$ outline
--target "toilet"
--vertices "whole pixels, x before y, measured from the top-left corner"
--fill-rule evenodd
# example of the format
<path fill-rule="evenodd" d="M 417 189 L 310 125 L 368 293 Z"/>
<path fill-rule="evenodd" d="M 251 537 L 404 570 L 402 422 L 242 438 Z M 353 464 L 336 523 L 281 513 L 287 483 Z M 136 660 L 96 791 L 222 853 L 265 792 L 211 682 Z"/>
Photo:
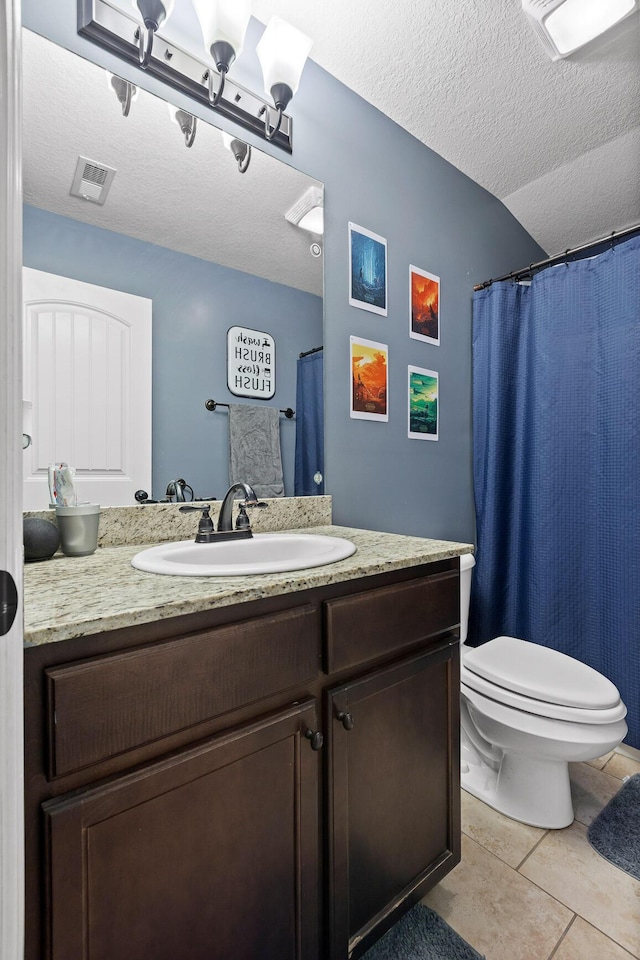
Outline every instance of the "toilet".
<path fill-rule="evenodd" d="M 604 755 L 618 745 L 627 734 L 626 708 L 615 685 L 594 669 L 562 653 L 525 640 L 500 636 L 476 648 L 466 646 L 473 555 L 460 556 L 461 650 L 461 784 L 464 789 L 508 817 L 534 826 L 555 829 L 568 826 L 574 819 L 569 780 L 568 762 L 585 761 Z"/>

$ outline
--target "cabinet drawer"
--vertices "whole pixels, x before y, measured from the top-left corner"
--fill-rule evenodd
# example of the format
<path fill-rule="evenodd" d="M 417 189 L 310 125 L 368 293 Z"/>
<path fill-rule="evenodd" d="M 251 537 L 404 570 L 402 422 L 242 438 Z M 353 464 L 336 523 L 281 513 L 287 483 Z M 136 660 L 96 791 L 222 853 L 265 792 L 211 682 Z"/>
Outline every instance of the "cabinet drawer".
<path fill-rule="evenodd" d="M 272 616 L 256 618 L 152 645 L 46 670 L 48 694 L 49 739 L 49 777 L 62 776 L 316 678 L 319 664 L 319 620 L 316 607 L 306 605 Z"/>
<path fill-rule="evenodd" d="M 429 637 L 454 628 L 459 624 L 459 575 L 457 569 L 391 586 L 355 594 L 325 603 L 327 635 L 327 671 L 331 673 L 355 666 L 410 646 Z"/>

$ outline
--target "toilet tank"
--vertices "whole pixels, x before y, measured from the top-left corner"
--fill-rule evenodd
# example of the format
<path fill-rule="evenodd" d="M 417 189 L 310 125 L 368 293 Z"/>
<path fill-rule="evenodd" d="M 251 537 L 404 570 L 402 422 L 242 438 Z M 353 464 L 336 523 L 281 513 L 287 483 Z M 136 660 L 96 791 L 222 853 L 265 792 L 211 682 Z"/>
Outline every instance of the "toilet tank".
<path fill-rule="evenodd" d="M 460 642 L 464 643 L 467 637 L 471 584 L 472 570 L 475 565 L 475 560 L 472 554 L 464 554 L 460 556 Z"/>

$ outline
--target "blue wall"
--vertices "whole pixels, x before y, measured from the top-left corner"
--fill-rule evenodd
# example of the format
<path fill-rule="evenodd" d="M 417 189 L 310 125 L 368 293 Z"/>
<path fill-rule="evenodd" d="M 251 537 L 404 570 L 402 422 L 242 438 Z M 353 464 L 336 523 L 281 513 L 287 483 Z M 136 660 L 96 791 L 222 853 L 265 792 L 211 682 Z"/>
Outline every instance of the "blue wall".
<path fill-rule="evenodd" d="M 227 411 L 206 412 L 204 401 L 209 397 L 222 402 L 253 402 L 233 397 L 227 389 L 226 358 L 226 331 L 232 324 L 268 331 L 276 340 L 276 395 L 268 402 L 281 408 L 295 407 L 296 385 L 296 361 L 299 353 L 322 343 L 322 299 L 316 296 L 26 205 L 24 209 L 24 265 L 153 299 L 153 493 L 163 497 L 168 481 L 183 476 L 199 495 L 222 497 L 228 486 Z M 281 438 L 286 494 L 293 495 L 295 422 L 281 417 Z"/>
<path fill-rule="evenodd" d="M 336 523 L 442 538 L 471 540 L 474 536 L 471 460 L 471 300 L 473 285 L 541 258 L 545 254 L 499 201 L 311 61 L 289 110 L 294 120 L 294 157 L 243 133 L 242 137 L 325 184 L 325 361 L 326 489 L 332 496 Z M 348 306 L 348 221 L 353 221 L 388 239 L 388 316 L 384 318 Z M 388 344 L 390 364 L 389 423 L 351 420 L 349 416 L 349 336 L 353 334 Z M 163 85 L 77 36 L 75 0 L 58 0 L 50 4 L 23 0 L 25 25 L 161 95 Z M 440 440 L 430 443 L 407 439 L 406 367 L 410 363 L 440 372 Z M 441 277 L 441 347 L 434 347 L 409 339 L 409 263 Z M 245 50 L 233 69 L 239 82 L 257 91 L 263 88 L 254 47 L 263 27 L 252 20 Z M 211 110 L 172 93 L 173 100 L 200 117 L 211 117 Z M 495 150 L 509 151 L 508 129 Z M 221 128 L 234 129 L 229 123 L 219 121 Z"/>

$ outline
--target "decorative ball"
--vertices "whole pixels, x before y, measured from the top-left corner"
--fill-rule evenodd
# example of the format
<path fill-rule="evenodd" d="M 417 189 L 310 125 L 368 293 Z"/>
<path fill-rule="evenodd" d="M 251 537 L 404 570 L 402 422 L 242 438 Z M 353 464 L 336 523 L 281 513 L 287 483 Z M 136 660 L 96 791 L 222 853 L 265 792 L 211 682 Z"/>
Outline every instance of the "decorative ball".
<path fill-rule="evenodd" d="M 59 547 L 60 541 L 57 526 L 53 523 L 47 520 L 36 518 L 24 518 L 23 526 L 24 560 L 28 562 L 50 559 Z"/>

